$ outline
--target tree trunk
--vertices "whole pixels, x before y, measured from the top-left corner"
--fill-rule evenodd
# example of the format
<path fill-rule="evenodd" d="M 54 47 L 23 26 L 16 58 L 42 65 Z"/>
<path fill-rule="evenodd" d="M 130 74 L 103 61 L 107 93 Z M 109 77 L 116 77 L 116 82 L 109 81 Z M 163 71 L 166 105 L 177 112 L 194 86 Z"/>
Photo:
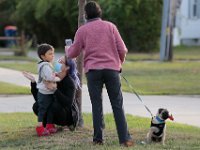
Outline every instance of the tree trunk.
<path fill-rule="evenodd" d="M 79 116 L 79 120 L 78 125 L 79 127 L 83 127 L 84 123 L 82 115 L 82 90 L 80 89 L 78 90 L 77 90 L 76 94 L 76 98 L 78 106 L 80 111 Z M 78 27 L 79 27 L 85 23 L 84 12 L 84 7 L 86 0 L 79 0 L 78 2 L 79 10 L 78 23 Z M 82 70 L 83 66 L 83 55 L 82 53 L 78 56 L 77 61 L 77 66 L 79 74 L 79 75 L 81 86 L 82 88 L 82 84 L 83 68 Z"/>

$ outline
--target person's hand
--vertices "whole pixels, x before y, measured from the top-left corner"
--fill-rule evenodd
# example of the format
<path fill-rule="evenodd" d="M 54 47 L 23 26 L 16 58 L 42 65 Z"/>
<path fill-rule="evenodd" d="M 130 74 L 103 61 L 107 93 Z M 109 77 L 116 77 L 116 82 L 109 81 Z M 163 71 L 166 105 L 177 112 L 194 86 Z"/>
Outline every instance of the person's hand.
<path fill-rule="evenodd" d="M 69 66 L 67 66 L 64 64 L 62 64 L 61 71 L 61 72 L 56 73 L 56 76 L 60 78 L 61 80 L 67 75 L 69 68 Z"/>
<path fill-rule="evenodd" d="M 33 84 L 35 81 L 36 83 L 35 78 L 30 72 L 22 71 L 23 76 L 30 80 Z"/>
<path fill-rule="evenodd" d="M 66 60 L 65 61 L 65 56 L 61 56 L 58 60 L 59 63 L 64 64 L 65 64 Z"/>
<path fill-rule="evenodd" d="M 56 82 L 48 81 L 44 81 L 44 83 L 47 89 L 52 90 L 56 90 L 57 88 L 57 83 Z"/>

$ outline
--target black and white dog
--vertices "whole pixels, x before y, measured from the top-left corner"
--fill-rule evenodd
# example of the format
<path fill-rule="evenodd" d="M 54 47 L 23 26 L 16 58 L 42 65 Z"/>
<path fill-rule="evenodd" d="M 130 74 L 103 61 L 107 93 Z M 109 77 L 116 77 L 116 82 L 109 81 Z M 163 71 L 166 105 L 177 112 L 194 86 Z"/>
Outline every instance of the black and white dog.
<path fill-rule="evenodd" d="M 174 120 L 173 116 L 171 115 L 169 115 L 169 111 L 166 109 L 160 108 L 158 111 L 156 116 L 152 118 L 151 123 L 150 129 L 147 135 L 147 143 L 156 142 L 162 142 L 163 145 L 165 145 L 166 128 L 165 121 L 169 118 L 170 120 Z"/>

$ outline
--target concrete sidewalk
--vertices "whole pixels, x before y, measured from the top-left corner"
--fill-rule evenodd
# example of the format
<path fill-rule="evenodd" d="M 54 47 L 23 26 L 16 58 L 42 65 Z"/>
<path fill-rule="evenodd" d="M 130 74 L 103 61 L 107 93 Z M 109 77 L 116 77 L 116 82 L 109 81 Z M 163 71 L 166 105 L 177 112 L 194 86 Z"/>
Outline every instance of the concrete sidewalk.
<path fill-rule="evenodd" d="M 175 119 L 175 122 L 182 123 L 195 126 L 200 127 L 200 96 L 159 96 L 153 95 L 155 96 L 140 96 L 143 100 L 146 105 L 147 105 L 154 115 L 156 114 L 158 108 L 167 108 L 173 115 Z M 34 101 L 33 97 L 30 95 L 16 95 L 12 96 L 6 95 L 0 95 L 0 112 L 32 112 L 32 105 Z M 143 105 L 134 94 L 124 92 L 124 108 L 126 113 L 139 116 L 146 117 L 151 117 Z M 21 72 L 8 69 L 0 68 L 0 81 L 6 82 L 18 85 L 25 86 L 29 86 L 29 81 L 22 76 Z M 86 85 L 83 85 L 83 89 L 82 108 L 83 112 L 91 112 L 91 105 Z M 104 113 L 111 113 L 112 111 L 108 97 L 106 92 L 104 89 L 103 95 L 104 99 L 103 103 L 104 107 Z"/>

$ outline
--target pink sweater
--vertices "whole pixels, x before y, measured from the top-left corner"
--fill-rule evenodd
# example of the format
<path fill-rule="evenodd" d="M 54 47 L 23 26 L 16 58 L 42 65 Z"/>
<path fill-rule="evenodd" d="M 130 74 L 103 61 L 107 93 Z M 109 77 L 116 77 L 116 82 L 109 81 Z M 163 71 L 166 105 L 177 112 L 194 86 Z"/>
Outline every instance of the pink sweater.
<path fill-rule="evenodd" d="M 77 57 L 83 50 L 84 64 L 84 69 L 85 73 L 89 71 L 91 69 L 110 69 L 119 71 L 121 68 L 122 63 L 124 62 L 127 51 L 127 49 L 116 27 L 113 23 L 106 21 L 104 21 L 99 18 L 88 22 L 84 25 L 80 27 L 77 31 L 75 35 L 74 42 L 68 49 L 65 49 L 66 53 L 66 54 L 69 58 L 73 58 Z"/>

